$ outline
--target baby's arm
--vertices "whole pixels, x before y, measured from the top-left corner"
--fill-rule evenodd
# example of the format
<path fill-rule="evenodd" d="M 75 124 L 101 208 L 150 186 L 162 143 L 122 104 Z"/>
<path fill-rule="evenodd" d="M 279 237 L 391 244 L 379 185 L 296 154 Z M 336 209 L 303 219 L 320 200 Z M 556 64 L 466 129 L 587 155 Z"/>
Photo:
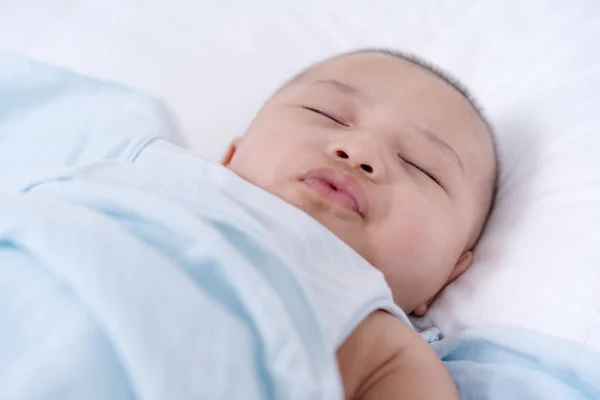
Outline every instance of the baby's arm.
<path fill-rule="evenodd" d="M 457 390 L 447 371 L 436 354 L 421 337 L 402 321 L 383 311 L 377 311 L 367 317 L 354 331 L 339 349 L 337 355 L 344 387 L 346 399 L 373 399 L 378 400 L 399 399 L 460 399 Z"/>

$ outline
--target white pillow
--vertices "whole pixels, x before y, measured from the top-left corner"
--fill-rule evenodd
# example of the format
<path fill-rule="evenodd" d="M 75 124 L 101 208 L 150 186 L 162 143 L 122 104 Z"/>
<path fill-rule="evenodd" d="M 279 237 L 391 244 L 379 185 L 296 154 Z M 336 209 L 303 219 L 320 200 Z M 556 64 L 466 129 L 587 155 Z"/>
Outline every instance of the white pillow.
<path fill-rule="evenodd" d="M 526 8 L 485 7 L 475 10 L 426 49 L 426 54 L 453 72 L 470 86 L 484 104 L 496 128 L 500 163 L 500 186 L 493 215 L 477 250 L 475 264 L 463 277 L 445 291 L 428 316 L 428 321 L 448 332 L 481 324 L 500 323 L 520 326 L 575 340 L 600 350 L 600 339 L 597 335 L 600 325 L 600 50 L 597 43 L 600 33 L 600 2 L 572 3 L 544 2 L 535 7 L 529 2 Z"/>
<path fill-rule="evenodd" d="M 595 42 L 600 35 L 600 4 L 596 2 L 508 1 L 486 2 L 442 0 L 423 2 L 392 0 L 373 2 L 341 0 L 196 2 L 192 0 L 118 0 L 66 2 L 59 0 L 4 0 L 0 17 L 0 49 L 18 51 L 92 75 L 121 81 L 159 97 L 170 106 L 192 149 L 215 161 L 232 138 L 241 133 L 268 95 L 284 80 L 309 63 L 341 51 L 364 46 L 390 46 L 422 54 L 459 76 L 482 102 L 496 128 L 501 165 L 501 184 L 496 209 L 476 254 L 476 264 L 440 297 L 425 320 L 449 331 L 490 323 L 507 323 L 573 339 L 600 350 L 600 340 L 591 335 L 600 325 L 600 113 L 600 55 Z"/>

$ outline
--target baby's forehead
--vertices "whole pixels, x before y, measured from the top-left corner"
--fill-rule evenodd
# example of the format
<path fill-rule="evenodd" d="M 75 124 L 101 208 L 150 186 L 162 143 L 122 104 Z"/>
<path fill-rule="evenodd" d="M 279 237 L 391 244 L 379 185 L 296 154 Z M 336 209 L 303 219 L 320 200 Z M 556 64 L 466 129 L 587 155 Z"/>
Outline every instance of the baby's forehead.
<path fill-rule="evenodd" d="M 414 55 L 407 54 L 385 50 L 363 50 L 344 54 L 332 57 L 312 65 L 302 71 L 289 81 L 291 83 L 299 81 L 304 82 L 316 81 L 324 79 L 333 79 L 343 82 L 350 80 L 366 86 L 377 81 L 383 81 L 385 85 L 402 93 L 408 87 L 422 86 L 430 90 L 434 89 L 453 92 L 461 101 L 466 101 L 473 110 L 487 123 L 487 121 L 480 108 L 466 87 L 449 74 L 433 64 Z"/>
<path fill-rule="evenodd" d="M 439 114 L 452 114 L 456 117 L 464 116 L 468 119 L 480 119 L 477 110 L 471 102 L 465 89 L 460 91 L 427 69 L 410 61 L 378 53 L 359 53 L 336 57 L 324 61 L 310 67 L 294 77 L 286 86 L 325 89 L 368 103 L 384 105 L 391 109 L 396 108 L 392 112 L 398 116 L 423 117 L 423 123 Z M 315 96 L 324 92 L 319 90 Z"/>
<path fill-rule="evenodd" d="M 382 74 L 389 78 L 396 80 L 409 77 L 413 80 L 422 81 L 426 81 L 433 79 L 441 80 L 436 73 L 423 65 L 414 63 L 410 60 L 376 52 L 361 52 L 340 55 L 323 60 L 312 65 L 298 73 L 291 81 L 309 81 L 327 78 L 340 80 L 349 79 L 354 81 L 361 80 L 367 82 L 375 76 L 381 76 Z"/>
<path fill-rule="evenodd" d="M 369 97 L 376 101 L 387 101 L 398 106 L 398 115 L 402 115 L 404 110 L 409 111 L 412 105 L 416 106 L 414 118 L 420 115 L 425 117 L 421 124 L 426 124 L 427 117 L 442 114 L 449 114 L 451 122 L 462 122 L 466 125 L 463 130 L 471 127 L 487 137 L 491 131 L 491 126 L 477 103 L 466 87 L 447 73 L 430 63 L 415 56 L 381 50 L 383 51 L 360 51 L 333 57 L 309 67 L 295 77 L 293 81 L 309 85 L 326 85 L 348 95 L 363 94 L 365 98 Z"/>

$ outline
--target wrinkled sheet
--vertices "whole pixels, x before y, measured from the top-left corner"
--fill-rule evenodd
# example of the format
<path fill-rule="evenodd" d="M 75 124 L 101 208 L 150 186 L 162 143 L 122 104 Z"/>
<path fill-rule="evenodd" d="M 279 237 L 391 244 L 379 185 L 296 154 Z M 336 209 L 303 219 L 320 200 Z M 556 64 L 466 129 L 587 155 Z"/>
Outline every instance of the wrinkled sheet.
<path fill-rule="evenodd" d="M 470 330 L 436 341 L 432 344 L 442 358 L 458 387 L 463 400 L 537 399 L 568 400 L 600 399 L 600 354 L 577 343 L 514 327 L 498 326 L 490 326 Z"/>

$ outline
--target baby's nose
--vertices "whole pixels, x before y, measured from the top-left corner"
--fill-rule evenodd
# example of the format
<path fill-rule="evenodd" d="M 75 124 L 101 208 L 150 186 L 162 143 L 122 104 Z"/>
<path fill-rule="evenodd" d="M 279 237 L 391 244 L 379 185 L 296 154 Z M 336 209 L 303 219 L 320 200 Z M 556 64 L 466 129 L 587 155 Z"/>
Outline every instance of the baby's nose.
<path fill-rule="evenodd" d="M 371 180 L 381 180 L 385 174 L 385 168 L 375 143 L 370 140 L 359 139 L 355 137 L 350 139 L 333 142 L 328 145 L 327 152 L 328 157 L 336 161 L 342 162 L 354 169 L 358 168 Z"/>

